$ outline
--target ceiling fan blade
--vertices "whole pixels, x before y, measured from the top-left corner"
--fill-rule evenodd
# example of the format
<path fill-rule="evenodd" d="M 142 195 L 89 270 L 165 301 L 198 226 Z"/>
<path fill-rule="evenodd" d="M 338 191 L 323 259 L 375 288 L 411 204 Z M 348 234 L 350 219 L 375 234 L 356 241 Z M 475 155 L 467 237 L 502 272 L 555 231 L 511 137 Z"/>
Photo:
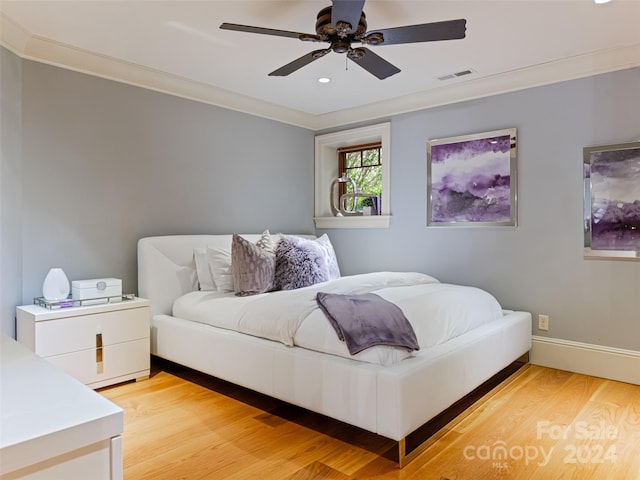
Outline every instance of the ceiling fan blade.
<path fill-rule="evenodd" d="M 384 40 L 383 45 L 401 44 L 405 43 L 424 42 L 445 40 L 460 39 L 465 38 L 466 24 L 466 19 L 458 19 L 454 20 L 446 21 L 415 25 L 384 29 L 373 31 L 376 33 L 382 33 Z"/>
<path fill-rule="evenodd" d="M 375 76 L 379 79 L 384 79 L 395 74 L 400 72 L 401 70 L 392 64 L 368 49 L 360 47 L 359 50 L 365 51 L 364 55 L 359 58 L 349 57 L 352 61 L 360 66 Z"/>
<path fill-rule="evenodd" d="M 314 61 L 330 52 L 330 48 L 325 50 L 317 50 L 309 53 L 270 73 L 269 72 L 269 76 L 286 76 L 292 73 Z"/>
<path fill-rule="evenodd" d="M 333 0 L 331 23 L 335 29 L 340 30 L 337 25 L 338 22 L 343 22 L 351 24 L 351 31 L 355 31 L 358 27 L 364 6 L 365 0 Z"/>
<path fill-rule="evenodd" d="M 220 25 L 220 29 L 239 31 L 243 32 L 263 34 L 277 36 L 287 37 L 300 39 L 301 36 L 308 37 L 316 37 L 316 35 L 307 34 L 303 33 L 274 29 L 259 27 L 235 24 L 227 23 L 223 23 Z"/>

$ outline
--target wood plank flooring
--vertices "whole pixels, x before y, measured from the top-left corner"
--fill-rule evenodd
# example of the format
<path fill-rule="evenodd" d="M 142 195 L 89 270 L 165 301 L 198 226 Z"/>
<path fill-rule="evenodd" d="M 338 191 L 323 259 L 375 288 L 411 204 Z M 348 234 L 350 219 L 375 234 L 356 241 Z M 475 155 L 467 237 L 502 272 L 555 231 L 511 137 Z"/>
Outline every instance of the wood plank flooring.
<path fill-rule="evenodd" d="M 447 480 L 472 479 L 575 479 L 640 480 L 640 386 L 633 385 L 530 365 L 525 366 L 441 430 L 434 442 L 412 462 L 400 471 L 390 457 L 396 443 L 364 431 L 170 363 L 154 361 L 151 379 L 102 389 L 100 393 L 125 410 L 124 461 L 125 480 L 232 479 L 288 480 L 425 479 Z"/>

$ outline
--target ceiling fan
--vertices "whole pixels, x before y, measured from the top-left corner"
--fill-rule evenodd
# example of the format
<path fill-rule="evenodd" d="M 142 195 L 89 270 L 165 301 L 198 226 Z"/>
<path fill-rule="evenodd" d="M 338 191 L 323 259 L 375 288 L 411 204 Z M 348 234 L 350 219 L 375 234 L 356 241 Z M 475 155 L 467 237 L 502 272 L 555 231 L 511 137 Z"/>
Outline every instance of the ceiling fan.
<path fill-rule="evenodd" d="M 310 42 L 326 42 L 330 44 L 328 48 L 315 50 L 270 73 L 269 76 L 286 76 L 331 52 L 346 53 L 348 58 L 378 78 L 384 79 L 397 73 L 401 70 L 366 47 L 352 47 L 353 42 L 371 46 L 388 45 L 458 39 L 465 38 L 466 20 L 461 19 L 383 29 L 367 32 L 366 16 L 363 10 L 365 0 L 332 0 L 333 5 L 324 8 L 317 14 L 316 34 L 311 34 L 236 24 L 224 23 L 219 27 L 222 29 L 294 38 Z"/>

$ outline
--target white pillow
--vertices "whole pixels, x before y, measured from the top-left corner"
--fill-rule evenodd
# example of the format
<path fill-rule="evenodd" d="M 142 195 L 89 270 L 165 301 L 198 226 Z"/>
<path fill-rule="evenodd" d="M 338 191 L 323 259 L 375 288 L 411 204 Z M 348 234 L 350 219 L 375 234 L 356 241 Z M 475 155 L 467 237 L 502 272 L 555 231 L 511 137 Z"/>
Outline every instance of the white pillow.
<path fill-rule="evenodd" d="M 342 277 L 341 275 L 338 263 L 334 249 L 329 238 L 326 233 L 319 237 L 316 241 L 319 246 L 324 250 L 326 262 L 328 270 L 329 280 L 331 280 Z"/>
<path fill-rule="evenodd" d="M 201 291 L 216 291 L 216 286 L 210 270 L 207 255 L 207 249 L 203 247 L 201 248 L 194 248 L 194 259 L 196 270 L 196 272 Z"/>
<path fill-rule="evenodd" d="M 212 274 L 215 285 L 218 292 L 232 292 L 234 291 L 231 267 L 231 248 L 207 247 L 207 257 L 210 270 Z"/>

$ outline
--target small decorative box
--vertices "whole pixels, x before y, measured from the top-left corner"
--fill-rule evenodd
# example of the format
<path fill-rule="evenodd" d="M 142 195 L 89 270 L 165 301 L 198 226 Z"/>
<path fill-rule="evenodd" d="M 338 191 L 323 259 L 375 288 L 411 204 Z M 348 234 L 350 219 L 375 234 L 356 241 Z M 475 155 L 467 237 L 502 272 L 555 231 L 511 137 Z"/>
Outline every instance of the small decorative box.
<path fill-rule="evenodd" d="M 114 278 L 97 278 L 99 279 L 77 280 L 72 281 L 72 299 L 77 300 L 93 299 L 98 298 L 116 296 L 122 295 L 122 280 Z"/>

